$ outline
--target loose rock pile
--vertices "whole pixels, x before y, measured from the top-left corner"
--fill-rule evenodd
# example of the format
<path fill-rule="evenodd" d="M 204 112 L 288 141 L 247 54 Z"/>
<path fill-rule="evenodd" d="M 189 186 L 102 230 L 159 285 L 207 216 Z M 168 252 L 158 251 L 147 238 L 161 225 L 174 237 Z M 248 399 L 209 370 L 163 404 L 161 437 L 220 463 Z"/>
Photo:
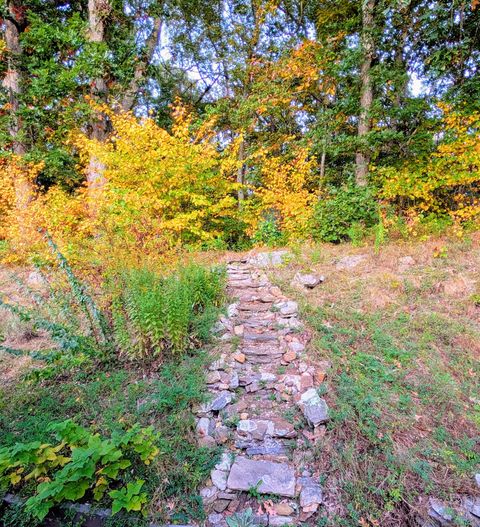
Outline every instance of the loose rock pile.
<path fill-rule="evenodd" d="M 251 261 L 235 261 L 228 265 L 228 293 L 237 302 L 229 306 L 228 317 L 221 317 L 219 324 L 219 358 L 210 366 L 207 378 L 211 399 L 198 410 L 197 432 L 199 444 L 209 446 L 222 445 L 225 451 L 201 493 L 208 515 L 207 526 L 226 527 L 226 517 L 253 509 L 255 524 L 267 526 L 297 525 L 313 517 L 322 502 L 322 490 L 319 484 L 319 475 L 312 471 L 312 444 L 324 435 L 328 414 L 328 406 L 316 390 L 325 378 L 329 366 L 326 362 L 314 365 L 304 356 L 308 335 L 298 317 L 298 305 L 285 297 Z M 269 495 L 258 501 L 259 494 Z"/>

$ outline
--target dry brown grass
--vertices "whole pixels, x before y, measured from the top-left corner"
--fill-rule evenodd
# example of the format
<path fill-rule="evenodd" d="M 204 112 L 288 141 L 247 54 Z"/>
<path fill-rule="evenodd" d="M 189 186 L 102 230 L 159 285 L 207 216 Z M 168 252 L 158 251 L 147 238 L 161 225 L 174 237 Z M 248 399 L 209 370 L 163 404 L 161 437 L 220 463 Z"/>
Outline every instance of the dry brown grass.
<path fill-rule="evenodd" d="M 53 343 L 46 332 L 35 330 L 31 323 L 21 321 L 7 310 L 0 308 L 0 345 L 21 352 L 27 353 L 53 349 Z M 40 294 L 45 293 L 45 287 L 42 283 L 38 274 L 34 269 L 26 268 L 18 268 L 0 267 L 0 292 L 2 300 L 26 307 L 32 307 L 29 291 Z M 13 385 L 32 369 L 41 367 L 42 363 L 31 359 L 28 355 L 15 356 L 5 352 L 0 351 L 0 387 Z"/>
<path fill-rule="evenodd" d="M 380 248 L 378 255 L 372 246 L 354 247 L 348 244 L 336 245 L 325 244 L 314 246 L 305 245 L 294 250 L 294 256 L 288 264 L 280 269 L 275 270 L 275 275 L 284 285 L 289 283 L 296 272 L 312 272 L 324 275 L 326 279 L 322 285 L 312 290 L 300 290 L 301 296 L 311 305 L 337 304 L 347 302 L 353 308 L 365 312 L 374 312 L 389 306 L 406 311 L 414 308 L 414 303 L 405 305 L 402 295 L 408 292 L 414 300 L 421 296 L 424 305 L 432 307 L 446 314 L 463 315 L 475 320 L 479 319 L 480 313 L 470 300 L 470 296 L 480 291 L 480 233 L 474 233 L 469 241 L 441 238 L 432 239 L 422 242 L 403 242 L 391 243 Z M 365 259 L 351 269 L 339 270 L 335 267 L 343 257 L 353 255 L 364 255 Z M 402 266 L 401 257 L 409 256 L 414 259 L 414 264 L 408 267 Z M 445 256 L 440 255 L 442 248 L 446 249 Z"/>

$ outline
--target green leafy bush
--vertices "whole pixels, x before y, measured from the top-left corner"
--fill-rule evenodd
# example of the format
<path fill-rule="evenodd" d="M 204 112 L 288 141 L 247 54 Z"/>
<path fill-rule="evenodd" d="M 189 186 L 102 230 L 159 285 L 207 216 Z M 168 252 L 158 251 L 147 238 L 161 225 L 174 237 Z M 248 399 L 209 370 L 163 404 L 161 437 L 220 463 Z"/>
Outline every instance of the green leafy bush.
<path fill-rule="evenodd" d="M 262 244 L 272 247 L 282 245 L 286 241 L 284 235 L 281 230 L 277 220 L 274 214 L 269 214 L 259 224 L 256 232 L 253 237 L 253 242 L 257 244 Z"/>
<path fill-rule="evenodd" d="M 114 432 L 108 440 L 68 420 L 49 426 L 59 442 L 54 444 L 40 442 L 18 443 L 13 446 L 0 449 L 0 489 L 13 488 L 28 496 L 33 489 L 29 482 L 39 483 L 26 501 L 26 511 L 39 519 L 43 519 L 54 505 L 66 501 L 79 501 L 87 495 L 98 501 L 108 495 L 112 500 L 112 512 L 115 513 L 122 509 L 139 511 L 147 500 L 146 494 L 140 492 L 144 481 L 128 482 L 127 487 L 109 491 L 112 482 L 117 486 L 124 481 L 123 475 L 128 467 L 137 467 L 140 462 L 148 466 L 160 452 L 156 445 L 158 438 L 152 427 L 142 428 L 137 424 L 125 432 Z"/>
<path fill-rule="evenodd" d="M 222 303 L 225 275 L 221 268 L 210 270 L 198 265 L 191 264 L 166 277 L 162 277 L 148 270 L 133 270 L 124 274 L 117 285 L 112 305 L 112 316 L 115 339 L 120 351 L 132 358 L 150 358 L 161 355 L 165 352 L 177 354 L 181 353 L 200 340 L 204 340 L 208 335 L 209 326 L 216 320 L 211 311 Z"/>
<path fill-rule="evenodd" d="M 311 229 L 312 235 L 318 240 L 330 242 L 339 242 L 353 237 L 354 241 L 358 241 L 359 229 L 363 227 L 364 231 L 377 223 L 379 218 L 378 211 L 378 206 L 370 189 L 350 185 L 337 189 L 331 189 L 327 198 L 319 201 L 315 207 Z"/>

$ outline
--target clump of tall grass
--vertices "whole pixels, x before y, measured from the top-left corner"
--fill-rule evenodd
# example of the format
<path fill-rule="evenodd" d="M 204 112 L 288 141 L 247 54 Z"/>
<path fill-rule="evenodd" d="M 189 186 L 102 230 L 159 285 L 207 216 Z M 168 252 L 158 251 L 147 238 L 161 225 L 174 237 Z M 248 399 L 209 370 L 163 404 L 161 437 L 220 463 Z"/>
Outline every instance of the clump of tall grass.
<path fill-rule="evenodd" d="M 196 264 L 190 264 L 167 276 L 160 276 L 153 272 L 145 269 L 133 270 L 123 273 L 116 285 L 112 305 L 112 318 L 114 339 L 121 353 L 131 358 L 152 358 L 168 354 L 177 355 L 182 353 L 208 338 L 209 330 L 216 317 L 217 310 L 223 298 L 225 275 L 221 268 L 208 269 Z"/>

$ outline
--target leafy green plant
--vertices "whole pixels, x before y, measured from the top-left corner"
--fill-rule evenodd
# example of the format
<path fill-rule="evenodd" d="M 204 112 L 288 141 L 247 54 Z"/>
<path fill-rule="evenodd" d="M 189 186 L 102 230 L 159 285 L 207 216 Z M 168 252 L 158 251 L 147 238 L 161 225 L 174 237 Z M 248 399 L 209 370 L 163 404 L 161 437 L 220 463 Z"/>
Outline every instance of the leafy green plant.
<path fill-rule="evenodd" d="M 122 475 L 137 459 L 147 466 L 160 452 L 156 445 L 158 438 L 152 427 L 142 429 L 138 424 L 126 431 L 112 433 L 111 439 L 105 439 L 76 424 L 71 419 L 51 425 L 49 429 L 60 443 L 54 444 L 38 442 L 18 443 L 10 447 L 0 449 L 0 488 L 7 489 L 11 487 L 31 493 L 30 481 L 38 483 L 34 494 L 28 497 L 25 510 L 38 519 L 43 519 L 53 506 L 64 501 L 80 501 L 89 491 L 95 500 L 103 499 L 112 482 L 122 481 Z M 140 510 L 146 501 L 146 494 L 140 492 L 141 485 L 137 482 L 124 489 L 120 489 L 116 495 L 109 494 L 114 500 L 114 509 Z"/>
<path fill-rule="evenodd" d="M 365 230 L 376 224 L 378 220 L 378 206 L 370 189 L 349 185 L 341 188 L 331 188 L 326 198 L 319 200 L 315 207 L 314 213 L 311 225 L 311 232 L 314 238 L 322 241 L 337 242 L 351 238 L 357 243 L 361 236 L 361 229 Z"/>
<path fill-rule="evenodd" d="M 127 483 L 127 486 L 120 489 L 109 492 L 109 496 L 113 499 L 112 506 L 112 514 L 114 515 L 124 508 L 127 512 L 132 511 L 141 511 L 143 506 L 147 501 L 147 494 L 143 492 L 140 492 L 145 481 L 139 479 L 134 482 Z"/>
<path fill-rule="evenodd" d="M 209 339 L 211 329 L 218 315 L 218 308 L 222 302 L 225 282 L 225 273 L 222 267 L 210 269 L 191 263 L 164 277 L 145 269 L 135 269 L 110 277 L 110 282 L 98 291 L 106 308 L 100 309 L 88 291 L 88 286 L 76 277 L 71 267 L 50 237 L 46 234 L 46 239 L 66 279 L 67 287 L 53 286 L 43 274 L 48 297 L 43 296 L 20 283 L 20 287 L 32 301 L 33 307 L 29 308 L 0 299 L 0 307 L 8 311 L 18 320 L 35 330 L 47 331 L 58 348 L 57 352 L 36 353 L 36 358 L 50 362 L 51 366 L 36 371 L 33 375 L 44 378 L 54 376 L 60 366 L 66 369 L 81 367 L 87 362 L 108 362 L 115 358 L 114 350 L 120 351 L 120 356 L 138 359 L 152 358 L 168 353 L 179 354 Z M 13 355 L 22 355 L 22 351 L 9 348 L 2 350 Z"/>
<path fill-rule="evenodd" d="M 480 307 L 480 293 L 475 293 L 471 295 L 470 299 L 476 307 Z"/>
<path fill-rule="evenodd" d="M 260 496 L 259 487 L 262 483 L 262 480 L 260 480 L 254 485 L 250 486 L 247 492 L 250 497 L 257 499 L 259 499 Z"/>
<path fill-rule="evenodd" d="M 253 237 L 253 242 L 257 244 L 262 244 L 271 247 L 282 245 L 285 241 L 285 237 L 278 224 L 277 220 L 273 214 L 269 214 L 265 216 L 264 220 L 260 222 L 256 231 Z"/>
<path fill-rule="evenodd" d="M 226 520 L 228 527 L 253 527 L 255 524 L 255 519 L 252 508 L 248 508 L 242 512 L 233 514 L 232 516 L 226 518 Z"/>
<path fill-rule="evenodd" d="M 210 270 L 191 264 L 167 277 L 161 277 L 150 271 L 144 269 L 127 272 L 121 277 L 120 284 L 115 288 L 112 306 L 112 315 L 115 339 L 118 347 L 123 353 L 133 358 L 160 356 L 163 352 L 181 353 L 197 340 L 204 340 L 208 337 L 210 327 L 215 322 L 214 309 L 221 303 L 224 286 L 224 272 L 221 268 Z"/>

